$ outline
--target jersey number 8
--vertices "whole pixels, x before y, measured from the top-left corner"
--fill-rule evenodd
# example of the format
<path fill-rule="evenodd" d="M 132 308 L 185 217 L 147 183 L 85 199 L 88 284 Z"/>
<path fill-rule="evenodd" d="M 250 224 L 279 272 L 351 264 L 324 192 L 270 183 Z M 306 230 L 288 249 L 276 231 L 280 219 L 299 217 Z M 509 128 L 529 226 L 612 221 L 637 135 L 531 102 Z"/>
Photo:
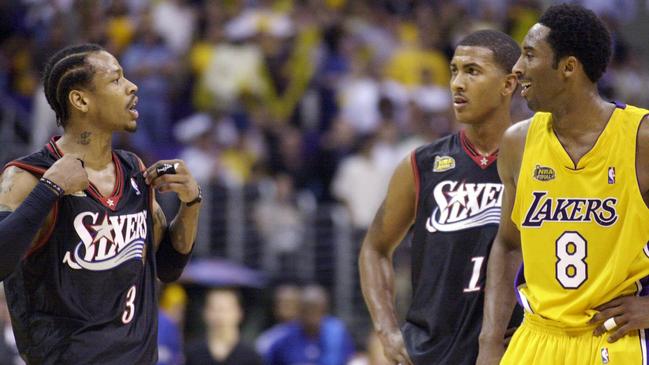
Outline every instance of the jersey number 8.
<path fill-rule="evenodd" d="M 587 241 L 578 232 L 570 231 L 565 231 L 556 241 L 556 255 L 557 259 L 556 266 L 556 278 L 563 288 L 568 289 L 578 289 L 588 278 L 587 264 L 585 260 L 587 256 Z"/>

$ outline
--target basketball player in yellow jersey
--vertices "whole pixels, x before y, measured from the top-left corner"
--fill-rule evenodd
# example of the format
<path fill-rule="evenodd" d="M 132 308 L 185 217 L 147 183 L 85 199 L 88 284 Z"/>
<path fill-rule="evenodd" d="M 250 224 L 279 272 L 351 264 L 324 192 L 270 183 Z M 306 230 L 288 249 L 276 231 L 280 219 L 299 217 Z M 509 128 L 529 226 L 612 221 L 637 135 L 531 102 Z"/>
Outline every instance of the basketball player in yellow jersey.
<path fill-rule="evenodd" d="M 632 365 L 647 364 L 647 339 L 645 331 L 649 324 L 649 285 L 649 133 L 648 110 L 607 102 L 599 96 L 596 83 L 604 72 L 611 54 L 610 33 L 593 12 L 576 5 L 558 5 L 548 9 L 529 31 L 523 43 L 523 51 L 514 69 L 529 107 L 537 112 L 532 119 L 513 125 L 504 135 L 498 165 L 499 173 L 505 189 L 500 226 L 489 257 L 484 315 L 478 364 L 572 365 L 591 364 Z M 501 342 L 516 296 L 526 310 L 525 318 L 505 352 Z M 518 271 L 522 254 L 523 268 Z M 515 291 L 511 288 L 515 278 Z"/>

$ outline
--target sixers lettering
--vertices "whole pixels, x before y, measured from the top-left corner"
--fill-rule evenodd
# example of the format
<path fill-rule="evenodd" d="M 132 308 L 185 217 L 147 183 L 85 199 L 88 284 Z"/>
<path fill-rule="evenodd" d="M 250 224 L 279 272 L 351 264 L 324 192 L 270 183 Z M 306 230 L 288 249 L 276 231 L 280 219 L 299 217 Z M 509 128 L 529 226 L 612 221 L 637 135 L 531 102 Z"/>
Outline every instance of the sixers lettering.
<path fill-rule="evenodd" d="M 99 213 L 85 212 L 78 214 L 74 220 L 74 228 L 81 240 L 73 250 L 66 252 L 63 262 L 67 264 L 74 269 L 85 269 L 94 271 L 109 270 L 130 259 L 135 258 L 142 259 L 147 235 L 147 210 L 138 213 L 108 217 L 107 213 L 103 216 L 102 223 L 98 224 Z"/>
<path fill-rule="evenodd" d="M 498 224 L 500 217 L 500 207 L 502 203 L 502 197 L 503 185 L 499 183 L 469 183 L 446 180 L 438 183 L 435 188 L 433 194 L 437 206 L 426 222 L 426 229 L 432 233 L 437 231 L 448 232 L 482 226 L 486 224 Z"/>

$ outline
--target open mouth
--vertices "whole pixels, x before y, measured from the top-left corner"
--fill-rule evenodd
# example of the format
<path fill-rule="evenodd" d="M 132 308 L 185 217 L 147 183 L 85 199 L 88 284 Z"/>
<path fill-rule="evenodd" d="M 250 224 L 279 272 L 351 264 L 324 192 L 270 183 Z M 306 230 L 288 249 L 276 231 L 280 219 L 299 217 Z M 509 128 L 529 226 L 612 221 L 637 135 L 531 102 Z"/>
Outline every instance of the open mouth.
<path fill-rule="evenodd" d="M 521 96 L 525 97 L 529 92 L 529 90 L 531 87 L 531 82 L 529 81 L 521 81 L 519 82 L 520 84 L 522 89 L 521 90 Z"/>
<path fill-rule="evenodd" d="M 128 107 L 129 112 L 131 113 L 135 120 L 136 119 L 137 119 L 139 115 L 139 114 L 136 108 L 138 102 L 138 98 L 136 96 L 133 101 Z"/>

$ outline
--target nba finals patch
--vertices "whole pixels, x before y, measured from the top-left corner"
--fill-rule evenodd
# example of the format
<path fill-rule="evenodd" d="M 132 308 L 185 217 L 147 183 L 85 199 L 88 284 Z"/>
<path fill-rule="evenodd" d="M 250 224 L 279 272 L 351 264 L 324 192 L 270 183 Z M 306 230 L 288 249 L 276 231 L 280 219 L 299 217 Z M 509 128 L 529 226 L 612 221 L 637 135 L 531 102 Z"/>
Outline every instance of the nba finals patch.
<path fill-rule="evenodd" d="M 609 167 L 608 170 L 608 184 L 615 184 L 615 167 Z"/>
<path fill-rule="evenodd" d="M 602 348 L 601 351 L 601 356 L 602 364 L 608 364 L 609 362 L 609 353 L 607 348 Z"/>
<path fill-rule="evenodd" d="M 455 168 L 455 159 L 449 156 L 436 156 L 434 161 L 434 165 L 433 172 L 444 172 L 452 169 Z"/>
<path fill-rule="evenodd" d="M 551 168 L 538 165 L 537 164 L 534 170 L 533 175 L 533 176 L 536 180 L 541 181 L 549 181 L 555 179 L 555 171 Z"/>

